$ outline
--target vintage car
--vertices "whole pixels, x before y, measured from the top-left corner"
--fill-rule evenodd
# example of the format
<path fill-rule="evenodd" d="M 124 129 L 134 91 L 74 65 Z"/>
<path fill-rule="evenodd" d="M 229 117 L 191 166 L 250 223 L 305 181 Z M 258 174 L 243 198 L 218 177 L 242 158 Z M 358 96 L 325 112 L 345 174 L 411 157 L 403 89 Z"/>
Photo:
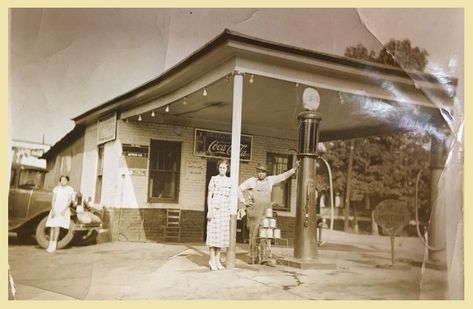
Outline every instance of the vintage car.
<path fill-rule="evenodd" d="M 21 164 L 13 164 L 11 169 L 10 186 L 8 204 L 9 226 L 9 232 L 15 232 L 20 240 L 30 239 L 34 235 L 38 244 L 43 248 L 47 248 L 49 240 L 49 228 L 45 226 L 48 214 L 51 208 L 52 194 L 52 188 L 44 188 L 44 180 L 47 170 L 43 168 Z M 57 247 L 62 248 L 68 245 L 73 240 L 75 244 L 84 245 L 94 242 L 102 223 L 95 220 L 85 223 L 78 220 L 77 211 L 72 208 L 71 225 L 68 230 L 61 228 Z"/>

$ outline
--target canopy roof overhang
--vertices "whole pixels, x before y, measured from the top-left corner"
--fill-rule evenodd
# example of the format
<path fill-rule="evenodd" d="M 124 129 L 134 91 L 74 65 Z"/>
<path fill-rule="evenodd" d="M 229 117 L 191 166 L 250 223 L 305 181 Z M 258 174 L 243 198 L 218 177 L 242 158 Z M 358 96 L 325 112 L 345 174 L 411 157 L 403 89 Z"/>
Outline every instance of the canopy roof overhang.
<path fill-rule="evenodd" d="M 123 95 L 101 105 L 73 119 L 79 125 L 95 123 L 98 119 L 117 111 L 120 119 L 134 121 L 152 122 L 230 131 L 232 126 L 233 74 L 244 74 L 241 133 L 292 139 L 297 139 L 297 114 L 303 111 L 301 100 L 304 88 L 311 87 L 318 91 L 321 99 L 318 111 L 322 116 L 320 131 L 321 140 L 340 139 L 387 133 L 400 130 L 424 130 L 435 131 L 444 124 L 443 114 L 449 115 L 455 94 L 456 80 L 445 76 L 437 76 L 416 72 L 407 72 L 397 68 L 326 54 L 262 40 L 225 30 L 221 35 L 157 78 Z M 204 87 L 208 95 L 203 95 Z"/>

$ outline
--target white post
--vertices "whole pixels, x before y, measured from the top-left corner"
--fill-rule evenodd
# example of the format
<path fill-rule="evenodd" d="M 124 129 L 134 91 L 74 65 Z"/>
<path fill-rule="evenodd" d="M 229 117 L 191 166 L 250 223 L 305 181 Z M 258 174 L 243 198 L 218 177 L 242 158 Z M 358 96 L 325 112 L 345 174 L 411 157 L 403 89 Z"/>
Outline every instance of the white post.
<path fill-rule="evenodd" d="M 230 242 L 227 254 L 227 262 L 226 266 L 230 269 L 235 267 L 236 236 L 236 216 L 238 204 L 239 169 L 240 165 L 240 151 L 241 127 L 243 80 L 243 75 L 239 72 L 235 72 L 234 76 L 233 93 L 232 131 L 231 160 L 231 178 L 232 186 L 231 195 L 230 238 Z"/>
<path fill-rule="evenodd" d="M 431 143 L 431 155 L 430 159 L 431 179 L 430 197 L 431 209 L 431 222 L 429 226 L 429 232 L 430 246 L 436 248 L 442 248 L 442 250 L 431 250 L 429 253 L 429 258 L 432 262 L 436 262 L 447 267 L 446 245 L 447 225 L 446 217 L 447 213 L 446 207 L 447 205 L 445 193 L 441 184 L 441 180 L 444 180 L 445 163 L 447 158 L 447 151 L 445 143 L 445 138 L 439 138 L 433 135 L 432 134 Z"/>

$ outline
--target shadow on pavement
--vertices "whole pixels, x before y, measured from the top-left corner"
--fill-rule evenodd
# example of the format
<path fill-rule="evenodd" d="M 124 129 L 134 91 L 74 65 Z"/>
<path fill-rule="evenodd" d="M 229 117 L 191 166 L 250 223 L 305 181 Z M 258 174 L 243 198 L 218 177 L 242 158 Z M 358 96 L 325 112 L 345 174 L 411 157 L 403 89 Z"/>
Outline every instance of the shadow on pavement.
<path fill-rule="evenodd" d="M 23 239 L 18 238 L 16 235 L 9 235 L 8 240 L 8 245 L 22 246 L 26 246 L 37 245 L 35 238 L 33 236 Z"/>

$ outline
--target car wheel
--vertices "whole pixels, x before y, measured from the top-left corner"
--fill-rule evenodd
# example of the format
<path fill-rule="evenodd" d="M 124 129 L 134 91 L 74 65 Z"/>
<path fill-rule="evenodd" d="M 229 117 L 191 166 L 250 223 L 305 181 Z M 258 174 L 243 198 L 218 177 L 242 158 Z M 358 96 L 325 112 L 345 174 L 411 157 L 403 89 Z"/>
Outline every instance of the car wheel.
<path fill-rule="evenodd" d="M 94 229 L 93 230 L 85 231 L 77 231 L 74 235 L 73 242 L 71 242 L 75 245 L 84 246 L 90 245 L 96 243 L 96 239 L 98 235 L 98 231 Z"/>
<path fill-rule="evenodd" d="M 46 216 L 41 220 L 36 229 L 36 235 L 35 233 L 37 243 L 43 248 L 47 248 L 49 244 L 50 227 L 46 227 L 46 222 L 48 217 Z M 74 224 L 71 220 L 71 224 L 69 229 L 64 229 L 60 228 L 60 230 L 57 245 L 57 250 L 66 247 L 72 240 L 74 235 L 73 230 Z"/>

